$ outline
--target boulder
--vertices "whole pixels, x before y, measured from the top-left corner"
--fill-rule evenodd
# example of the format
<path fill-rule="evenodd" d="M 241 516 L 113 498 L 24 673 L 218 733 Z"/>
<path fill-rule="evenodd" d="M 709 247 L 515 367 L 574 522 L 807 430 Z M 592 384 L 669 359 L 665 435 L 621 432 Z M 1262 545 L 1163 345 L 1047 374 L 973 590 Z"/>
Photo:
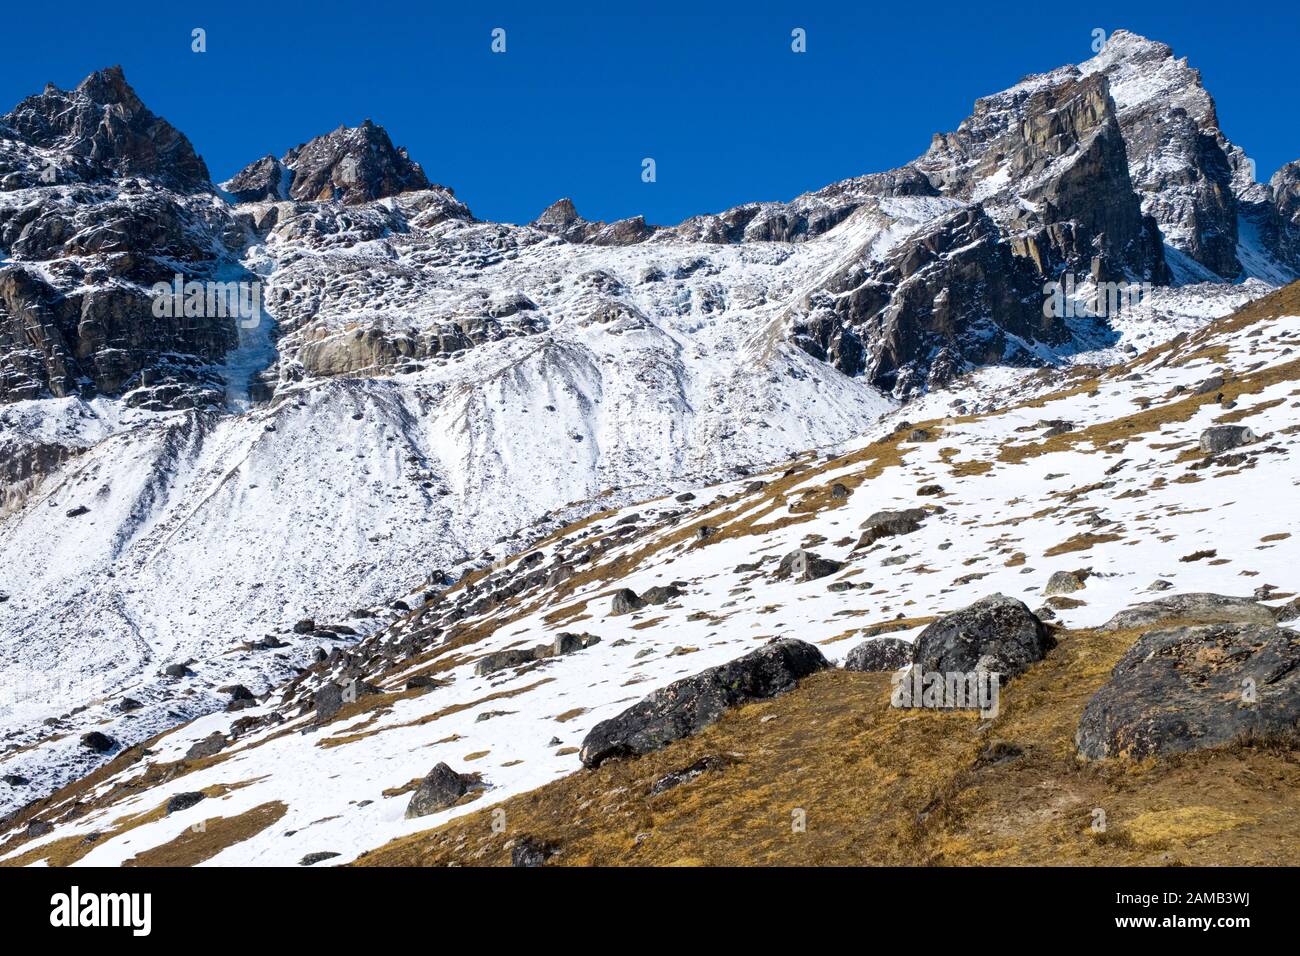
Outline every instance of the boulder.
<path fill-rule="evenodd" d="M 734 762 L 732 758 L 722 755 L 707 755 L 686 766 L 659 777 L 649 789 L 649 795 L 655 796 L 691 781 L 707 772 L 721 770 Z"/>
<path fill-rule="evenodd" d="M 801 678 L 830 666 L 817 647 L 796 639 L 779 639 L 733 661 L 676 681 L 651 694 L 619 715 L 596 724 L 583 741 L 579 759 L 590 769 L 611 758 L 650 753 L 693 734 L 719 720 L 727 709 L 756 700 L 773 697 L 794 687 Z"/>
<path fill-rule="evenodd" d="M 1083 570 L 1077 571 L 1059 571 L 1052 574 L 1047 583 L 1044 590 L 1045 595 L 1053 595 L 1070 593 L 1084 588 L 1086 579 L 1090 572 Z"/>
<path fill-rule="evenodd" d="M 329 851 L 317 851 L 303 856 L 299 862 L 299 866 L 311 866 L 322 861 L 340 856 L 340 853 Z"/>
<path fill-rule="evenodd" d="M 538 645 L 531 648 L 514 648 L 490 653 L 476 661 L 475 672 L 478 676 L 486 676 L 498 671 L 523 665 L 549 656 L 551 649 L 551 645 Z"/>
<path fill-rule="evenodd" d="M 165 812 L 169 815 L 173 813 L 182 811 L 194 806 L 206 798 L 204 793 L 197 791 L 184 792 L 173 795 L 167 802 Z"/>
<path fill-rule="evenodd" d="M 511 850 L 511 866 L 516 867 L 541 867 L 556 851 L 554 845 L 531 836 L 524 836 L 516 840 Z"/>
<path fill-rule="evenodd" d="M 293 629 L 294 633 L 299 634 L 309 634 L 316 630 L 314 619 L 308 618 L 300 620 L 294 624 Z"/>
<path fill-rule="evenodd" d="M 684 592 L 674 584 L 664 586 L 655 586 L 648 589 L 640 595 L 643 604 L 652 605 L 661 605 L 681 596 Z"/>
<path fill-rule="evenodd" d="M 908 534 L 919 530 L 920 524 L 927 516 L 927 512 L 919 507 L 899 510 L 886 510 L 875 512 L 864 521 L 860 527 L 863 531 L 856 548 L 867 547 L 885 537 Z"/>
<path fill-rule="evenodd" d="M 1118 612 L 1103 625 L 1101 629 L 1111 631 L 1147 627 L 1174 621 L 1193 621 L 1200 624 L 1217 623 L 1240 623 L 1271 624 L 1275 622 L 1274 611 L 1250 598 L 1226 596 L 1212 593 L 1197 592 L 1171 595 L 1135 605 Z"/>
<path fill-rule="evenodd" d="M 924 673 L 937 672 L 944 673 L 986 671 L 1009 677 L 1024 671 L 1030 664 L 1042 659 L 1054 643 L 1045 625 L 1022 602 L 1001 594 L 992 594 L 967 607 L 947 615 L 926 627 L 916 639 L 913 660 Z"/>
<path fill-rule="evenodd" d="M 843 563 L 830 559 L 822 558 L 813 552 L 802 549 L 796 549 L 783 557 L 774 575 L 777 580 L 792 579 L 796 581 L 810 581 L 835 573 L 843 567 Z"/>
<path fill-rule="evenodd" d="M 639 610 L 645 606 L 645 602 L 631 589 L 623 588 L 614 594 L 611 605 L 611 616 L 617 616 Z"/>
<path fill-rule="evenodd" d="M 1202 451 L 1211 454 L 1216 454 L 1257 441 L 1257 437 L 1248 427 L 1235 425 L 1221 425 L 1207 428 L 1200 434 L 1199 445 Z"/>
<path fill-rule="evenodd" d="M 102 754 L 112 750 L 117 745 L 117 741 L 102 732 L 94 731 L 82 735 L 80 739 L 81 746 Z"/>
<path fill-rule="evenodd" d="M 405 813 L 406 818 L 415 818 L 427 815 L 452 806 L 466 794 L 479 785 L 477 776 L 463 775 L 453 770 L 444 762 L 439 762 L 421 782 L 413 795 Z"/>
<path fill-rule="evenodd" d="M 1149 631 L 1140 638 L 1114 668 L 1109 679 L 1087 704 L 1074 738 L 1080 754 L 1089 759 L 1124 756 L 1138 759 L 1223 745 L 1241 739 L 1264 739 L 1295 734 L 1300 728 L 1300 633 L 1271 625 L 1235 622 L 1194 625 Z"/>
<path fill-rule="evenodd" d="M 561 656 L 573 653 L 590 647 L 600 642 L 600 637 L 586 633 L 578 634 L 566 632 L 561 632 L 555 639 L 550 649 L 551 654 L 555 656 Z"/>
<path fill-rule="evenodd" d="M 188 761 L 201 759 L 212 756 L 221 751 L 226 745 L 225 735 L 220 732 L 214 732 L 192 745 L 187 751 L 184 759 Z"/>
<path fill-rule="evenodd" d="M 912 663 L 913 649 L 912 643 L 899 638 L 884 637 L 868 640 L 852 649 L 846 658 L 844 665 L 845 670 L 864 672 L 892 672 L 908 666 Z"/>

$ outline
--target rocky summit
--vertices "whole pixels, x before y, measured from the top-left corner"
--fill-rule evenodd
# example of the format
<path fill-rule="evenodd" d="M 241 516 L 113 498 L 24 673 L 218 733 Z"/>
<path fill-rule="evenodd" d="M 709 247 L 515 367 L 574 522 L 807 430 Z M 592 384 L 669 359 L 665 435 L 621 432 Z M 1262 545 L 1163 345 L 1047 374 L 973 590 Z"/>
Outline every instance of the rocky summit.
<path fill-rule="evenodd" d="M 606 216 L 561 197 L 526 225 L 481 220 L 442 178 L 438 155 L 413 157 L 370 119 L 335 128 L 277 156 L 248 142 L 248 165 L 219 185 L 184 134 L 148 109 L 118 66 L 28 97 L 0 119 L 0 839 L 3 864 L 444 864 L 1298 862 L 1295 527 L 1282 506 L 1299 480 L 1300 159 L 1262 183 L 1194 66 L 1165 44 L 1119 30 L 1091 60 L 1030 76 L 976 100 L 968 117 L 899 169 L 867 171 L 784 201 L 756 201 L 670 223 Z M 998 706 L 969 707 L 945 694 L 997 678 Z M 889 706 L 902 681 L 940 695 Z M 1106 808 L 1110 835 L 1089 827 L 1094 808 Z"/>

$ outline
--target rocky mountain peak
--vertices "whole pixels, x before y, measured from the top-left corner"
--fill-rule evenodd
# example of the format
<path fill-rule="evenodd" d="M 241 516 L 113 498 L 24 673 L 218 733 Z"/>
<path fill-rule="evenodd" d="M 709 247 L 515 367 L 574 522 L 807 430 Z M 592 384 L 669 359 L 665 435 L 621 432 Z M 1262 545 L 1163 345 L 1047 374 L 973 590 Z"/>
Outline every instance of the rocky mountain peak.
<path fill-rule="evenodd" d="M 278 162 L 278 167 L 266 157 L 237 174 L 230 183 L 253 180 L 267 187 L 264 195 L 248 197 L 266 199 L 290 198 L 302 201 L 338 201 L 346 205 L 355 205 L 411 191 L 426 189 L 431 185 L 420 165 L 411 159 L 405 148 L 395 147 L 385 129 L 367 118 L 355 129 L 344 126 L 290 150 Z M 283 177 L 285 169 L 292 175 Z"/>
<path fill-rule="evenodd" d="M 61 171 L 65 180 L 100 181 L 117 177 L 141 176 L 182 192 L 197 192 L 211 187 L 208 169 L 187 138 L 168 122 L 149 111 L 127 81 L 120 65 L 94 72 L 69 92 L 48 83 L 42 93 L 25 99 L 0 121 L 14 136 L 0 155 L 0 174 L 23 170 L 23 166 L 53 166 Z M 6 185 L 11 189 L 26 184 L 25 180 Z"/>
<path fill-rule="evenodd" d="M 558 236 L 569 242 L 611 246 L 636 244 L 650 237 L 657 230 L 646 224 L 642 216 L 636 216 L 609 223 L 602 221 L 589 221 L 579 215 L 572 200 L 566 197 L 559 200 L 547 207 L 530 225 L 535 228 Z"/>
<path fill-rule="evenodd" d="M 563 228 L 571 225 L 580 219 L 572 199 L 566 197 L 559 200 L 547 207 L 531 224 L 537 228 L 558 227 Z"/>

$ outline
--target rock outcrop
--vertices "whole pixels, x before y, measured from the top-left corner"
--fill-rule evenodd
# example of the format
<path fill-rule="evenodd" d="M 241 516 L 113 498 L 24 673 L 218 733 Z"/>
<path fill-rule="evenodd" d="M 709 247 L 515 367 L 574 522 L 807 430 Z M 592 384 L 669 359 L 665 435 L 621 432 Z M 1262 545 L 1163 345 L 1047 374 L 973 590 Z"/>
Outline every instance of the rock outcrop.
<path fill-rule="evenodd" d="M 1116 665 L 1109 680 L 1087 704 L 1075 737 L 1080 754 L 1091 759 L 1122 756 L 1137 759 L 1225 745 L 1242 739 L 1257 740 L 1293 736 L 1300 732 L 1300 633 L 1279 627 L 1250 623 L 1218 623 L 1151 631 L 1143 635 Z"/>
<path fill-rule="evenodd" d="M 313 202 L 337 201 L 345 205 L 357 205 L 406 192 L 428 189 L 431 185 L 420 165 L 411 159 L 404 148 L 395 147 L 386 131 L 367 119 L 358 128 L 341 127 L 290 150 L 278 161 L 268 155 L 247 166 L 224 184 L 224 188 L 242 202 L 290 199 Z"/>
<path fill-rule="evenodd" d="M 1021 601 L 995 593 L 959 611 L 948 614 L 926 627 L 917 638 L 914 647 L 913 660 L 923 673 L 970 673 L 978 671 L 996 673 L 1005 678 L 1021 673 L 1033 663 L 1042 659 L 1054 643 L 1046 626 Z"/>
<path fill-rule="evenodd" d="M 672 742 L 691 735 L 719 720 L 728 709 L 748 702 L 771 697 L 793 688 L 800 679 L 830 666 L 819 650 L 803 641 L 782 638 L 733 661 L 677 681 L 652 694 L 615 717 L 598 723 L 581 743 L 580 760 L 591 769 L 612 758 L 644 754 L 661 749 Z"/>
<path fill-rule="evenodd" d="M 423 779 L 410 800 L 405 815 L 408 819 L 424 816 L 452 806 L 472 790 L 482 785 L 476 776 L 457 773 L 444 762 L 440 762 Z"/>
<path fill-rule="evenodd" d="M 208 169 L 185 136 L 169 123 L 148 110 L 126 80 L 120 65 L 94 72 L 72 91 L 62 91 L 50 83 L 41 94 L 26 98 L 0 120 L 0 189 L 16 189 L 47 183 L 102 182 L 123 177 L 146 177 L 180 193 L 211 189 Z"/>
<path fill-rule="evenodd" d="M 868 640 L 852 649 L 847 656 L 843 665 L 846 670 L 864 672 L 891 672 L 909 666 L 912 662 L 914 648 L 912 643 L 899 638 L 883 637 Z"/>

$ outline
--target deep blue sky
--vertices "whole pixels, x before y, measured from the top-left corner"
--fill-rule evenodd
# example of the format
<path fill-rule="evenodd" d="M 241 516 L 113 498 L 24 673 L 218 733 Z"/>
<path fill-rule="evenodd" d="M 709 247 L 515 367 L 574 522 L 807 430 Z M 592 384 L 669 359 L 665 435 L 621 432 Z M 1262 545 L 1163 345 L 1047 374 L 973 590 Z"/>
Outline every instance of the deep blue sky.
<path fill-rule="evenodd" d="M 1024 75 L 1089 57 L 1092 29 L 1123 27 L 1169 43 L 1202 71 L 1227 135 L 1256 159 L 1261 179 L 1300 154 L 1300 3 L 1273 0 L 1251 5 L 1189 2 L 1137 6 L 1132 3 L 1017 4 L 1002 11 L 981 3 L 761 3 L 652 2 L 596 5 L 526 3 L 444 4 L 429 0 L 345 2 L 86 3 L 10 2 L 0 38 L 0 112 L 50 81 L 69 88 L 94 69 L 119 62 L 144 101 L 190 136 L 218 182 L 261 154 L 281 152 L 317 134 L 371 117 L 419 160 L 432 180 L 449 185 L 483 218 L 525 222 L 556 198 L 569 194 L 586 217 L 610 219 L 641 213 L 664 224 L 756 199 L 784 199 L 845 177 L 896 167 L 923 152 L 934 132 L 955 128 L 977 96 L 1005 88 Z M 507 54 L 490 53 L 490 31 L 507 29 Z M 808 53 L 790 52 L 792 28 L 807 29 Z M 205 27 L 209 51 L 192 54 L 190 30 Z M 658 182 L 641 182 L 641 160 L 656 159 Z"/>

